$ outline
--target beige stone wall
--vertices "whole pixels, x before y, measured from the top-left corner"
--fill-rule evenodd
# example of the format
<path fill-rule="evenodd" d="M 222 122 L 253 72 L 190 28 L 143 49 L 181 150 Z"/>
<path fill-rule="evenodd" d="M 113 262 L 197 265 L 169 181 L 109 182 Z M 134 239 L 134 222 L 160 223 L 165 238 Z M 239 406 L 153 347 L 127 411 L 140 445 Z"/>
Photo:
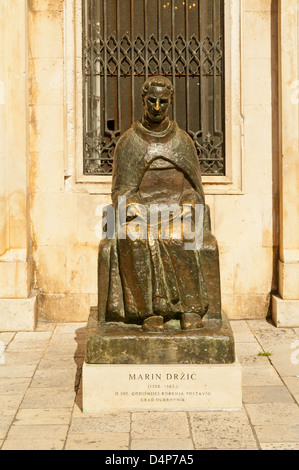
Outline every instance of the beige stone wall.
<path fill-rule="evenodd" d="M 69 94 L 66 65 L 78 60 L 71 56 L 72 44 L 66 44 L 66 31 L 65 12 L 73 2 L 66 0 L 29 0 L 29 144 L 30 166 L 30 198 L 34 283 L 33 287 L 39 295 L 39 316 L 51 320 L 72 321 L 88 319 L 89 306 L 96 303 L 97 283 L 97 240 L 95 234 L 95 227 L 98 221 L 94 214 L 98 204 L 109 201 L 109 195 L 93 194 L 89 187 L 83 183 L 76 185 L 72 171 L 76 166 L 76 153 L 72 150 L 76 143 L 72 138 L 80 128 L 80 120 L 74 120 L 74 126 L 70 125 L 69 116 L 77 112 L 67 104 Z M 220 252 L 223 306 L 230 318 L 264 318 L 268 312 L 271 292 L 277 288 L 278 196 L 277 60 L 277 2 L 268 0 L 247 0 L 239 3 L 244 7 L 241 13 L 242 33 L 241 82 L 235 85 L 237 90 L 241 83 L 241 104 L 239 117 L 244 132 L 239 143 L 243 150 L 242 167 L 242 191 L 237 194 L 218 194 L 208 191 L 207 201 L 211 207 L 213 230 L 218 240 Z M 231 157 L 240 159 L 240 154 Z M 7 238 L 2 237 L 3 244 Z"/>
<path fill-rule="evenodd" d="M 0 57 L 0 331 L 23 330 L 31 330 L 35 328 L 36 314 L 36 299 L 31 290 L 32 273 L 30 235 L 29 170 L 28 123 L 28 55 L 27 1 L 21 2 L 17 0 L 3 0 L 1 4 L 0 25 L 0 42 L 1 46 Z"/>
<path fill-rule="evenodd" d="M 0 194 L 0 298 L 27 298 L 30 291 L 30 272 L 29 221 L 28 186 L 28 131 L 27 126 L 28 116 L 27 89 L 27 31 L 24 20 L 27 16 L 27 10 L 25 2 L 19 9 L 18 15 L 14 17 L 16 2 L 3 1 L 1 5 L 0 26 L 0 43 L 6 47 L 1 46 L 0 57 Z M 11 36 L 11 26 L 13 22 L 15 30 Z"/>
<path fill-rule="evenodd" d="M 280 174 L 280 239 L 279 262 L 279 284 L 278 295 L 273 296 L 273 319 L 276 325 L 282 327 L 291 327 L 299 325 L 299 290 L 298 286 L 299 274 L 299 239 L 298 235 L 299 213 L 299 162 L 298 158 L 299 150 L 299 52 L 299 0 L 279 0 L 281 11 L 279 18 L 279 42 L 280 46 L 279 63 L 279 92 L 280 128 L 279 162 Z"/>
<path fill-rule="evenodd" d="M 88 218 L 92 218 L 93 197 L 88 195 L 67 191 L 65 184 L 65 130 L 64 83 L 64 0 L 29 0 L 29 66 L 30 86 L 29 101 L 31 217 L 34 273 L 34 286 L 39 294 L 39 316 L 49 319 L 75 321 L 87 318 L 90 304 L 96 301 L 90 297 L 97 292 L 96 272 L 97 254 L 97 240 L 85 237 L 82 233 L 86 232 L 86 220 L 81 220 L 80 215 L 84 211 Z"/>
<path fill-rule="evenodd" d="M 244 124 L 243 196 L 221 195 L 214 196 L 213 206 L 215 234 L 220 245 L 223 304 L 230 318 L 266 317 L 270 299 L 270 292 L 277 287 L 278 206 L 278 90 L 277 75 L 278 71 L 277 42 L 277 1 L 265 0 L 247 0 L 243 3 L 242 66 L 242 93 Z"/>

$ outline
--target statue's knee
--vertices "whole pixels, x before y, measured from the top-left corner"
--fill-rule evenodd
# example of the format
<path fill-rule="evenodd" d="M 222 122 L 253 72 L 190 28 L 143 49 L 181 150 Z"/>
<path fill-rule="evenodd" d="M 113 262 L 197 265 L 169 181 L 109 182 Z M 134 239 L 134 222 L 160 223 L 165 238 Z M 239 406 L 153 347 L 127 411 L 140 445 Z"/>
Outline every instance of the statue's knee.
<path fill-rule="evenodd" d="M 202 252 L 214 252 L 218 254 L 218 244 L 216 239 L 210 232 L 208 235 L 204 236 L 203 241 L 203 243 L 201 249 Z"/>

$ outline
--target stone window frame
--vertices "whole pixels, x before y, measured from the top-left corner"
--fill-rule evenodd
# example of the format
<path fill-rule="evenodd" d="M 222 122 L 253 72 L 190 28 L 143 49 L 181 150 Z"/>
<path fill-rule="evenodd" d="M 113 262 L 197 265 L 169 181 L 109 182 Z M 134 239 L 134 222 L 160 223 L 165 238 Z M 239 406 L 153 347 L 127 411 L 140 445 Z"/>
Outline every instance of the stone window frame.
<path fill-rule="evenodd" d="M 92 194 L 110 194 L 112 177 L 108 176 L 88 175 L 83 175 L 83 84 L 82 61 L 82 0 L 64 0 L 64 88 L 65 130 L 64 146 L 65 164 L 65 184 L 66 190 L 81 192 L 88 192 Z M 242 66 L 243 4 L 243 0 L 225 0 L 225 142 L 226 176 L 202 176 L 204 190 L 207 195 L 226 194 L 244 194 L 243 187 L 243 132 L 244 124 L 242 90 Z"/>

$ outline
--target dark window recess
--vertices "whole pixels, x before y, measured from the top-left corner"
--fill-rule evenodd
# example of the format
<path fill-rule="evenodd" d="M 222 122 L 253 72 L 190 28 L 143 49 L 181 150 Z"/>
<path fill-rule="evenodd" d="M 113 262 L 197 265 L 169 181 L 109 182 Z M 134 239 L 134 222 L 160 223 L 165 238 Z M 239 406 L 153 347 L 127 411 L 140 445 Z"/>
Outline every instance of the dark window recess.
<path fill-rule="evenodd" d="M 109 131 L 114 131 L 115 129 L 115 122 L 112 118 L 112 121 L 111 119 L 107 121 L 107 127 Z"/>
<path fill-rule="evenodd" d="M 132 122 L 141 118 L 142 112 L 142 103 L 140 97 L 140 90 L 143 83 L 149 76 L 158 75 L 166 76 L 173 82 L 176 91 L 170 117 L 177 121 L 180 127 L 186 130 L 195 143 L 203 175 L 225 175 L 224 144 L 224 0 L 171 0 L 167 2 L 159 0 L 83 0 L 83 50 L 84 98 L 84 173 L 88 175 L 110 175 L 112 171 L 114 149 L 120 135 L 131 126 Z"/>

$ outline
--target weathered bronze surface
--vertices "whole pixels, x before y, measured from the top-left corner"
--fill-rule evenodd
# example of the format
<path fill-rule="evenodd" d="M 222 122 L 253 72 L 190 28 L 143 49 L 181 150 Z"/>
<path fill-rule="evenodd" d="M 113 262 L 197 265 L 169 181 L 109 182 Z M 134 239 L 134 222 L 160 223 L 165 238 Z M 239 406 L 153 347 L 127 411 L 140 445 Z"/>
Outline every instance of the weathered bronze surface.
<path fill-rule="evenodd" d="M 98 265 L 99 292 L 97 322 L 91 315 L 86 361 L 92 363 L 225 363 L 234 361 L 233 336 L 227 320 L 223 321 L 221 306 L 219 260 L 217 241 L 211 233 L 209 208 L 205 203 L 199 164 L 195 148 L 191 138 L 173 122 L 169 121 L 169 110 L 173 95 L 172 83 L 164 77 L 153 77 L 145 82 L 142 91 L 144 114 L 141 122 L 136 122 L 120 139 L 116 148 L 113 174 L 112 199 L 116 215 L 115 232 L 112 238 L 106 238 L 100 243 Z M 167 238 L 163 233 L 161 220 L 155 221 L 156 226 L 150 217 L 150 210 L 153 204 L 177 205 L 179 212 L 168 212 L 169 233 Z M 200 205 L 203 209 L 203 242 L 199 248 L 186 250 L 185 242 L 192 240 L 195 228 L 195 211 Z M 120 197 L 125 197 L 125 219 L 118 224 L 120 209 L 119 205 Z M 131 223 L 138 220 L 139 233 L 147 235 L 133 238 L 131 231 L 137 228 Z M 183 218 L 189 220 L 189 232 L 181 227 Z"/>
<path fill-rule="evenodd" d="M 235 359 L 233 335 L 228 321 L 224 312 L 222 312 L 222 322 L 211 320 L 204 320 L 204 328 L 182 331 L 179 320 L 172 320 L 166 323 L 163 332 L 152 332 L 144 331 L 140 325 L 130 325 L 118 322 L 98 322 L 96 308 L 91 310 L 87 332 L 86 363 L 95 364 L 222 364 L 233 363 Z"/>

